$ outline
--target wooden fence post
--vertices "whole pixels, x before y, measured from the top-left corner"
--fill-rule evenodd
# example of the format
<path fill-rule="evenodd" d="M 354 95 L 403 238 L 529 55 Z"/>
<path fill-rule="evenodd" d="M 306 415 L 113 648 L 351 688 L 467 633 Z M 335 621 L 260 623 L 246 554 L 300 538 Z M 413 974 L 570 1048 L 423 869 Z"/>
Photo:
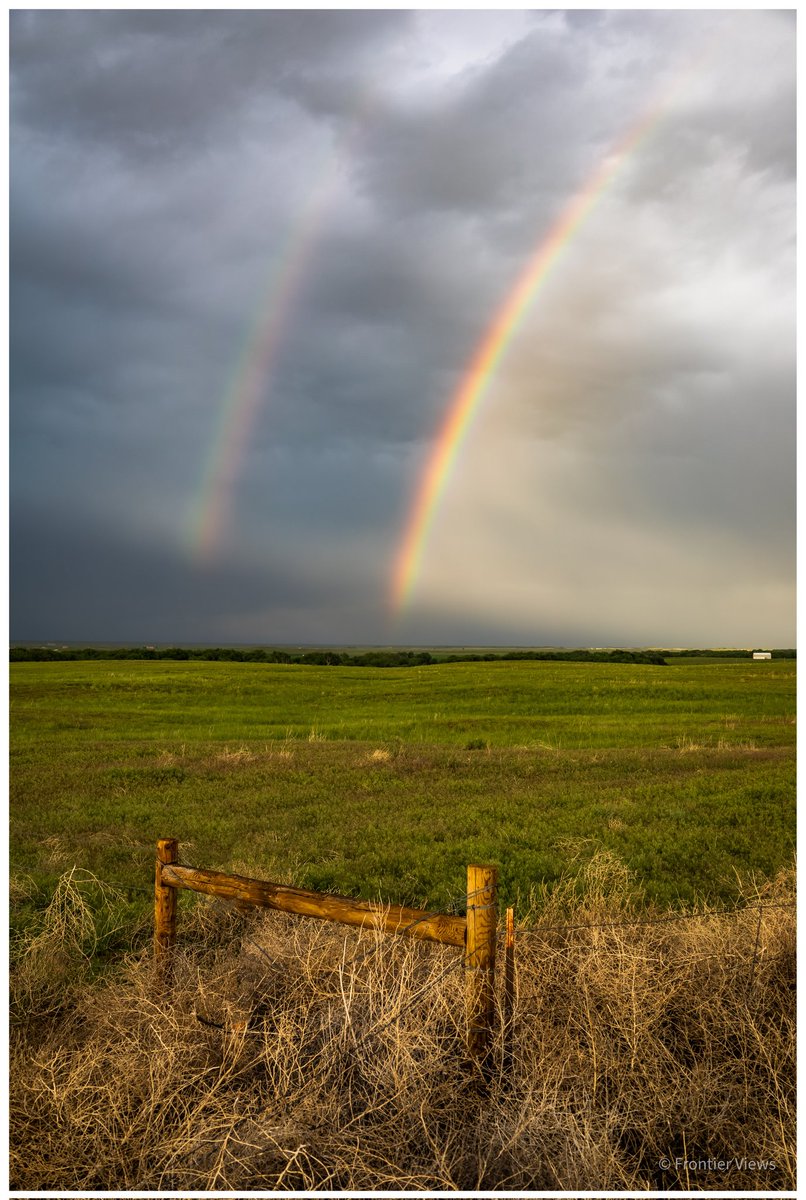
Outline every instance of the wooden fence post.
<path fill-rule="evenodd" d="M 465 953 L 467 1018 L 468 1024 L 468 1051 L 472 1060 L 478 1064 L 486 1074 L 488 1069 L 495 1009 L 494 979 L 497 921 L 497 866 L 473 864 L 467 868 L 467 927 Z"/>
<path fill-rule="evenodd" d="M 515 992 L 515 971 L 514 950 L 515 946 L 514 915 L 513 908 L 508 907 L 506 911 L 506 928 L 504 968 L 503 1021 L 503 1053 L 502 1064 L 504 1075 L 508 1075 L 511 1070 L 512 1060 L 513 1020 Z"/>
<path fill-rule="evenodd" d="M 157 852 L 155 886 L 155 939 L 154 943 L 155 961 L 159 979 L 164 986 L 170 982 L 170 965 L 171 955 L 176 939 L 176 925 L 177 893 L 175 888 L 162 884 L 162 866 L 178 863 L 178 840 L 174 838 L 165 838 L 157 841 Z"/>

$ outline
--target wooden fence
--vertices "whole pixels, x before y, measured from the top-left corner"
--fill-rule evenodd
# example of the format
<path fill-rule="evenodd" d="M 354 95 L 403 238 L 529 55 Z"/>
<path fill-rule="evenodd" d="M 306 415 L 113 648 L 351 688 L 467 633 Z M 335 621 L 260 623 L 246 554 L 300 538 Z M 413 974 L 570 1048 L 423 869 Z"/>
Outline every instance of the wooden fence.
<path fill-rule="evenodd" d="M 214 871 L 195 868 L 179 864 L 179 843 L 174 837 L 158 840 L 155 887 L 155 957 L 162 986 L 169 985 L 171 952 L 176 942 L 177 890 L 187 889 L 225 899 L 244 909 L 259 907 L 361 927 L 369 926 L 390 933 L 428 940 L 465 950 L 462 963 L 466 974 L 467 1049 L 473 1061 L 488 1072 L 495 1017 L 494 987 L 497 931 L 497 867 L 472 863 L 467 869 L 467 916 L 428 912 L 398 905 L 357 900 Z M 505 1023 L 511 1014 L 512 992 L 514 988 L 512 914 L 508 909 L 504 1005 Z"/>

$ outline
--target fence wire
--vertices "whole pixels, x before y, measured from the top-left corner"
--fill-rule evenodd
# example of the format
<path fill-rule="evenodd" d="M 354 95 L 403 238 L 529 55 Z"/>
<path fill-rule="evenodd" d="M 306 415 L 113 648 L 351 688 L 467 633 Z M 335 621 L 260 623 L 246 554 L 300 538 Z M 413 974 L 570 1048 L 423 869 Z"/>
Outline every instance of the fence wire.
<path fill-rule="evenodd" d="M 520 935 L 529 936 L 541 936 L 546 933 L 575 931 L 590 929 L 609 929 L 656 925 L 691 920 L 699 920 L 732 916 L 768 909 L 795 907 L 797 902 L 793 900 L 752 905 L 738 906 L 730 909 L 714 910 L 704 910 L 700 912 L 676 914 L 653 918 L 634 918 L 618 922 L 582 923 L 558 925 L 517 926 L 515 932 Z"/>
<path fill-rule="evenodd" d="M 685 921 L 727 917 L 737 917 L 742 914 L 766 909 L 793 908 L 797 906 L 797 901 L 766 902 L 758 905 L 744 905 L 723 909 L 707 909 L 696 912 L 683 912 L 648 918 L 635 917 L 620 921 L 544 925 L 516 926 L 515 933 L 521 936 L 541 936 L 546 933 L 569 932 L 590 929 L 609 929 L 655 925 Z M 403 935 L 424 921 L 443 915 L 463 916 L 468 900 L 486 889 L 478 889 L 472 893 L 463 893 L 457 896 L 441 909 L 429 911 L 395 932 Z M 236 907 L 237 902 L 225 900 L 207 893 L 195 892 L 206 900 L 228 910 L 246 920 L 248 913 Z M 153 900 L 154 889 L 136 885 L 114 884 L 112 889 L 128 896 L 135 894 L 144 895 Z M 360 962 L 378 951 L 376 946 L 350 961 Z M 498 905 L 475 906 L 477 912 Z M 179 862 L 178 866 L 190 866 Z"/>
<path fill-rule="evenodd" d="M 746 989 L 749 996 L 754 979 L 760 941 L 762 912 L 768 909 L 794 908 L 796 901 L 779 901 L 754 905 L 736 906 L 726 909 L 674 914 L 649 918 L 636 918 L 615 922 L 599 922 L 515 928 L 516 935 L 541 937 L 548 933 L 566 933 L 579 931 L 639 927 L 713 918 L 737 917 L 745 913 L 759 912 L 751 974 Z M 414 993 L 397 1011 L 357 1039 L 353 1033 L 355 1051 L 359 1050 L 410 1011 L 421 999 L 440 985 L 459 968 L 467 968 L 469 964 L 468 956 L 464 954 Z M 445 913 L 459 916 L 462 908 L 470 908 L 469 900 L 489 889 L 480 888 L 471 893 L 459 894 L 442 909 L 425 912 L 413 921 L 397 930 L 396 934 L 405 934 L 422 922 Z M 387 945 L 386 936 L 378 933 L 373 946 L 356 954 L 338 967 L 340 978 L 349 969 L 353 969 L 365 963 Z M 233 902 L 201 893 L 207 901 L 245 922 L 248 914 Z M 273 966 L 277 965 L 253 937 L 244 932 L 243 939 L 263 956 Z M 212 1021 L 196 1012 L 197 1020 L 209 1027 L 226 1031 L 226 1024 Z M 242 1033 L 260 1036 L 263 1031 L 244 1029 Z M 475 907 L 479 911 L 495 907 L 494 903 Z M 318 973 L 323 975 L 332 973 L 333 967 L 327 967 Z"/>

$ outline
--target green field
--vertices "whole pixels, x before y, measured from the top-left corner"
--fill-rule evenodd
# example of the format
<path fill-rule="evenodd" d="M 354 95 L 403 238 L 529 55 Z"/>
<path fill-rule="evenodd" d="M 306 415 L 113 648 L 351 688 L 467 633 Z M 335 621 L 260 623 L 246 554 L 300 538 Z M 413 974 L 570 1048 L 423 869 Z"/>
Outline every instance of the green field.
<path fill-rule="evenodd" d="M 681 659 L 662 667 L 629 664 L 525 662 L 461 663 L 389 670 L 228 663 L 118 662 L 13 663 L 11 667 L 11 872 L 28 904 L 42 905 L 60 876 L 75 864 L 130 892 L 131 904 L 147 907 L 156 838 L 178 836 L 186 862 L 350 894 L 443 906 L 461 896 L 466 862 L 498 862 L 503 898 L 512 903 L 604 847 L 634 871 L 638 892 L 652 903 L 728 902 L 737 893 L 737 877 L 766 877 L 792 862 L 794 845 L 795 741 L 795 661 Z"/>

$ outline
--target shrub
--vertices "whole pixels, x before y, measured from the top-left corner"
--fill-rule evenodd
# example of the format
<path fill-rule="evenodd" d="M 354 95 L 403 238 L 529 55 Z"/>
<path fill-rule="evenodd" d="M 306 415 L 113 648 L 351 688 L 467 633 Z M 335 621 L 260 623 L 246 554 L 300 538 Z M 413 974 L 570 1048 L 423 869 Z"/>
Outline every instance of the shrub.
<path fill-rule="evenodd" d="M 45 943 L 32 940 L 17 959 L 16 980 L 37 978 L 17 990 L 18 1011 L 30 1005 L 29 1020 L 13 1029 L 11 1060 L 12 1187 L 16 1189 L 269 1190 L 647 1190 L 698 1187 L 748 1190 L 794 1188 L 794 920 L 792 875 L 787 874 L 743 898 L 756 905 L 727 916 L 708 913 L 638 915 L 629 877 L 614 859 L 600 855 L 549 893 L 535 893 L 517 940 L 518 983 L 508 1070 L 503 1071 L 501 1036 L 495 1048 L 496 1071 L 487 1086 L 464 1059 L 463 983 L 458 950 L 272 914 L 248 918 L 207 902 L 184 909 L 173 994 L 167 1001 L 155 990 L 149 957 L 129 957 L 115 977 L 93 985 L 82 981 L 97 934 L 74 881 L 67 880 L 48 927 L 49 944 L 75 966 L 51 987 L 43 979 Z M 674 1162 L 710 1159 L 775 1161 L 768 1171 L 715 1170 L 704 1176 Z"/>

